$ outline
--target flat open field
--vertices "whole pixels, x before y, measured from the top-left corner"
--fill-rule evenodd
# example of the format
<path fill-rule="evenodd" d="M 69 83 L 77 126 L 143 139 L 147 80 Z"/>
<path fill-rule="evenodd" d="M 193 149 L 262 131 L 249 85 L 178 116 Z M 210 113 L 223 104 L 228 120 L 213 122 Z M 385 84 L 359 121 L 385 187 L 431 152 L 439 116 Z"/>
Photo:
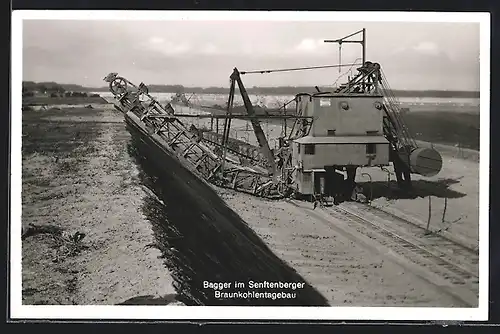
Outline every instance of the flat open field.
<path fill-rule="evenodd" d="M 438 111 L 412 111 L 404 115 L 404 120 L 415 139 L 439 144 L 456 145 L 465 148 L 479 150 L 479 133 L 480 118 L 478 113 L 472 113 L 449 111 Z"/>
<path fill-rule="evenodd" d="M 160 157 L 154 146 L 127 131 L 121 114 L 111 108 L 96 109 L 75 108 L 56 110 L 23 112 L 23 287 L 23 304 L 119 304 L 252 305 L 460 306 L 475 305 L 473 298 L 455 286 L 400 256 L 388 246 L 367 238 L 338 218 L 332 218 L 328 209 L 313 210 L 310 203 L 265 200 L 212 186 L 195 178 L 172 159 L 162 159 L 153 164 L 151 157 Z M 429 184 L 426 180 L 416 182 L 421 196 L 416 199 L 390 199 L 382 182 L 387 174 L 381 173 L 375 204 L 403 211 L 425 222 L 427 217 L 427 195 L 432 194 L 434 202 L 448 196 L 448 222 L 460 217 L 446 232 L 474 243 L 477 233 L 477 163 L 451 158 L 445 160 L 443 175 L 452 180 Z M 292 299 L 223 299 L 215 297 L 213 289 L 205 288 L 203 282 L 248 282 L 248 280 L 304 283 Z M 439 205 L 433 202 L 435 219 L 440 218 Z M 430 225 L 436 230 L 440 225 L 434 220 Z M 83 239 L 77 238 L 76 232 L 86 233 Z M 436 180 L 446 177 L 438 174 Z"/>
<path fill-rule="evenodd" d="M 23 242 L 23 304 L 114 304 L 137 298 L 143 303 L 167 303 L 175 300 L 175 292 L 169 271 L 162 265 L 161 254 L 157 249 L 147 246 L 155 241 L 150 224 L 141 211 L 145 194 L 138 179 L 138 171 L 132 159 L 127 152 L 127 146 L 130 136 L 124 129 L 121 115 L 113 109 L 104 110 L 77 108 L 74 109 L 23 112 L 22 219 L 24 233 Z M 85 237 L 80 242 L 70 238 L 77 232 L 85 233 Z"/>
<path fill-rule="evenodd" d="M 99 96 L 93 97 L 90 96 L 86 97 L 56 97 L 36 96 L 34 97 L 23 97 L 23 105 L 29 105 L 33 106 L 40 105 L 70 105 L 93 104 L 107 104 L 106 100 Z"/>

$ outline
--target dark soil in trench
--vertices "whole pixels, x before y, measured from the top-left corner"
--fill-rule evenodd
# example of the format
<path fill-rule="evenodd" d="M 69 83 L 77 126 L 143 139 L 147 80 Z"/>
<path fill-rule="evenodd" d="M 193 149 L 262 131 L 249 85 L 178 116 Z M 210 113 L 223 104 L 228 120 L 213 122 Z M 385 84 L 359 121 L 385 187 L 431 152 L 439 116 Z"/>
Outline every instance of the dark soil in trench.
<path fill-rule="evenodd" d="M 137 161 L 140 171 L 141 181 L 156 194 L 146 198 L 143 205 L 143 212 L 152 224 L 159 248 L 174 279 L 174 286 L 178 294 L 177 299 L 188 305 L 278 305 L 301 306 L 328 306 L 327 300 L 311 286 L 292 268 L 276 256 L 245 222 L 221 199 L 211 187 L 196 177 L 176 160 L 168 155 L 129 125 L 133 140 L 129 146 L 129 152 Z M 213 289 L 203 287 L 204 281 L 213 282 L 231 283 L 231 288 L 222 290 L 224 292 L 245 292 L 252 291 L 270 293 L 295 293 L 295 298 L 273 298 L 271 294 L 266 298 L 252 298 L 247 296 L 225 299 L 216 297 Z M 267 289 L 257 290 L 248 288 L 248 281 L 261 282 L 305 282 L 303 289 Z M 244 282 L 246 288 L 234 289 L 234 281 Z"/>

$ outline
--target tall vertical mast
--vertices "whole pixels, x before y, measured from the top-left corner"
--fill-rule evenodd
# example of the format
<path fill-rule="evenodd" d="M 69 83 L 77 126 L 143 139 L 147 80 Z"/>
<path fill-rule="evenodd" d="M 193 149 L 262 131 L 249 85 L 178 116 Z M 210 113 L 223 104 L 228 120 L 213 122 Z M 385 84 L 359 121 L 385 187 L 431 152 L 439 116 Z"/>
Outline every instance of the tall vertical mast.
<path fill-rule="evenodd" d="M 324 40 L 325 43 L 338 43 L 340 47 L 343 43 L 357 43 L 361 44 L 362 48 L 362 58 L 363 66 L 366 61 L 366 30 L 364 27 L 363 29 L 351 34 L 339 39 L 333 40 Z M 362 36 L 361 40 L 346 40 L 349 38 L 359 34 L 363 35 Z"/>
<path fill-rule="evenodd" d="M 362 57 L 363 65 L 365 64 L 366 60 L 366 30 L 364 27 L 362 30 Z"/>

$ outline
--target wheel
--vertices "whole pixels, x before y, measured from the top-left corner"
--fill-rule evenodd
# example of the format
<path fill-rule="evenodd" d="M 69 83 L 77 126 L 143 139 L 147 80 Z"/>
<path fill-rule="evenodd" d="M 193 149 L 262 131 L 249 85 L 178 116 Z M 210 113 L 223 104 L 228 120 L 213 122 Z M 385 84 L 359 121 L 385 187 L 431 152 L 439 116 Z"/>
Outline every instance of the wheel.
<path fill-rule="evenodd" d="M 109 86 L 112 93 L 116 95 L 120 95 L 126 92 L 127 90 L 127 85 L 126 80 L 120 77 L 118 77 L 111 81 Z"/>

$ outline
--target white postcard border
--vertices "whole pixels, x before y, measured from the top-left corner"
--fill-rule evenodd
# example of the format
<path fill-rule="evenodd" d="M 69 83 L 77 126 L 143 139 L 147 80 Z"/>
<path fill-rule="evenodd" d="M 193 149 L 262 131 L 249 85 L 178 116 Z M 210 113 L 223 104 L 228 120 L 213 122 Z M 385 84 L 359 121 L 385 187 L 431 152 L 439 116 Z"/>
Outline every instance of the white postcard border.
<path fill-rule="evenodd" d="M 11 147 L 11 165 L 10 286 L 10 315 L 12 319 L 126 319 L 134 320 L 157 319 L 232 319 L 247 320 L 251 319 L 268 320 L 424 320 L 477 321 L 488 320 L 489 242 L 489 184 L 490 122 L 489 118 L 490 96 L 490 13 L 392 12 L 308 12 L 204 11 L 93 11 L 75 10 L 61 11 L 39 10 L 37 11 L 14 11 L 12 15 L 12 36 Z M 480 23 L 480 167 L 480 197 L 479 230 L 480 252 L 479 269 L 480 275 L 479 308 L 351 307 L 237 307 L 185 306 L 48 306 L 44 305 L 34 306 L 22 305 L 21 244 L 21 176 L 22 92 L 22 20 L 146 20 L 257 21 L 317 21 L 364 22 L 471 22 Z"/>

